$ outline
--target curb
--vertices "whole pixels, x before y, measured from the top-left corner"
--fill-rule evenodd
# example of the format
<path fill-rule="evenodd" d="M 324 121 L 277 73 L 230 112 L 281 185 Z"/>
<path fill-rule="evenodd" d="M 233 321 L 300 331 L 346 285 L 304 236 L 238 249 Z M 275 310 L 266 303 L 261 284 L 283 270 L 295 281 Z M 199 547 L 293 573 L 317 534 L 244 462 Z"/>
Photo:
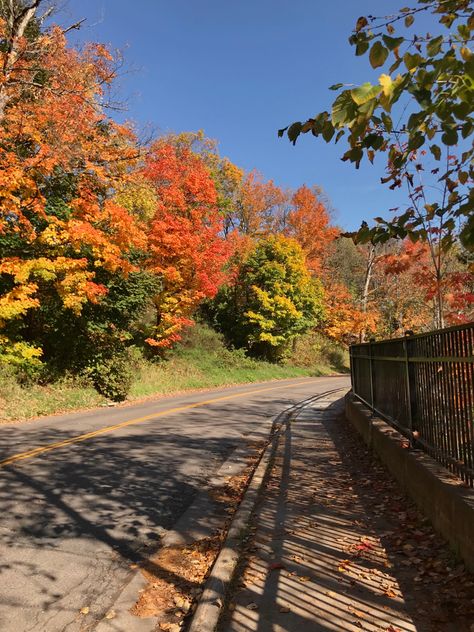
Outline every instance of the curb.
<path fill-rule="evenodd" d="M 302 410 L 319 399 L 341 389 L 334 389 L 334 391 L 325 392 L 304 400 L 288 410 L 284 411 L 275 419 L 273 426 L 274 432 L 262 455 L 231 524 L 224 544 L 215 562 L 186 632 L 215 632 L 222 611 L 228 588 L 231 582 L 241 554 L 242 539 L 258 500 L 259 494 L 272 462 L 282 431 L 288 423 L 296 419 Z"/>

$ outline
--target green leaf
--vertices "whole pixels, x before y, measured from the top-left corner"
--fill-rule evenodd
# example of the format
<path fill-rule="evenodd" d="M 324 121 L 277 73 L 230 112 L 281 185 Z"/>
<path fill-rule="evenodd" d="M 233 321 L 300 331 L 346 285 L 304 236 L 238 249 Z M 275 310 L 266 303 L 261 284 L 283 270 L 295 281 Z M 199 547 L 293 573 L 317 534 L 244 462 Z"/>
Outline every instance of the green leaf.
<path fill-rule="evenodd" d="M 352 121 L 357 116 L 357 108 L 352 98 L 350 90 L 345 90 L 335 100 L 332 107 L 332 123 L 336 128 Z"/>
<path fill-rule="evenodd" d="M 381 86 L 373 85 L 368 81 L 360 86 L 351 90 L 351 94 L 352 98 L 357 105 L 362 105 L 366 103 L 376 97 L 381 91 Z"/>
<path fill-rule="evenodd" d="M 328 121 L 324 126 L 323 128 L 322 135 L 325 142 L 329 142 L 332 138 L 334 136 L 335 130 L 333 125 Z"/>
<path fill-rule="evenodd" d="M 474 125 L 472 121 L 468 120 L 469 121 L 466 121 L 462 127 L 462 137 L 465 139 L 472 133 L 474 129 Z"/>
<path fill-rule="evenodd" d="M 428 56 L 432 57 L 436 56 L 440 52 L 443 42 L 443 37 L 442 35 L 437 37 L 430 40 L 427 45 L 427 52 Z"/>
<path fill-rule="evenodd" d="M 282 138 L 285 132 L 288 128 L 288 126 L 284 128 L 278 130 L 278 137 Z"/>
<path fill-rule="evenodd" d="M 445 130 L 441 137 L 441 139 L 444 144 L 449 146 L 456 145 L 458 141 L 458 134 L 456 129 L 452 128 Z"/>
<path fill-rule="evenodd" d="M 439 161 L 441 157 L 441 151 L 440 147 L 435 144 L 434 144 L 430 146 L 430 150 L 433 155 L 437 161 Z"/>
<path fill-rule="evenodd" d="M 361 56 L 365 54 L 369 48 L 369 44 L 367 40 L 362 40 L 364 41 L 359 41 L 356 45 L 356 50 L 355 52 L 356 56 Z"/>
<path fill-rule="evenodd" d="M 302 128 L 302 123 L 300 122 L 296 122 L 289 126 L 287 133 L 289 140 L 295 145 L 297 139 L 301 132 Z"/>
<path fill-rule="evenodd" d="M 335 91 L 339 90 L 345 84 L 341 83 L 337 83 L 330 86 L 329 89 Z"/>
<path fill-rule="evenodd" d="M 397 48 L 404 42 L 404 38 L 402 37 L 394 38 L 383 34 L 382 38 L 384 43 L 388 49 L 390 51 L 391 51 Z"/>
<path fill-rule="evenodd" d="M 417 53 L 413 54 L 413 55 L 407 52 L 404 56 L 403 59 L 406 66 L 409 71 L 410 71 L 418 67 L 424 60 L 422 56 Z"/>
<path fill-rule="evenodd" d="M 393 125 L 391 117 L 384 113 L 381 113 L 381 118 L 385 127 L 386 131 L 389 133 L 393 130 Z"/>
<path fill-rule="evenodd" d="M 371 48 L 370 52 L 369 57 L 370 62 L 373 68 L 381 67 L 385 62 L 388 56 L 389 52 L 387 48 L 382 45 L 380 41 L 376 41 Z"/>
<path fill-rule="evenodd" d="M 425 140 L 425 136 L 421 132 L 417 132 L 411 136 L 409 140 L 408 145 L 409 150 L 416 150 L 422 146 L 424 144 Z"/>

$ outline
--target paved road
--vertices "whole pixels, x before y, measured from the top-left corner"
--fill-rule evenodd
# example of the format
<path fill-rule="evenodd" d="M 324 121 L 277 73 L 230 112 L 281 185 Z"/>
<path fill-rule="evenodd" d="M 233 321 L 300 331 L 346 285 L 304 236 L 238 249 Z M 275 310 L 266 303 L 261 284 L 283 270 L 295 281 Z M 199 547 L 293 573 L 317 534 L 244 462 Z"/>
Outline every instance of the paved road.
<path fill-rule="evenodd" d="M 0 426 L 0 631 L 5 632 L 74 632 L 82 630 L 80 609 L 88 605 L 97 620 L 103 617 L 130 577 L 130 564 L 142 559 L 159 538 L 160 531 L 171 527 L 192 501 L 197 492 L 235 448 L 253 436 L 266 436 L 273 417 L 289 406 L 309 396 L 335 388 L 349 386 L 348 377 L 307 378 L 243 386 L 146 402 L 136 405 L 46 418 L 25 424 Z"/>

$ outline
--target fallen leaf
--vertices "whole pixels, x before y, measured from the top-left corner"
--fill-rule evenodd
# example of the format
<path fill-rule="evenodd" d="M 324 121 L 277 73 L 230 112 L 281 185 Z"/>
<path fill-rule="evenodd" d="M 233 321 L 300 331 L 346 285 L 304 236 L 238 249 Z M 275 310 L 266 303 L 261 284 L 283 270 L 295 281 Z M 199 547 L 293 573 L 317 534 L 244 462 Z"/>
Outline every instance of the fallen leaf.
<path fill-rule="evenodd" d="M 254 602 L 252 602 L 246 606 L 250 610 L 256 610 L 258 609 L 258 605 Z"/>
<path fill-rule="evenodd" d="M 290 608 L 286 606 L 282 606 L 279 608 L 279 612 L 282 613 L 287 613 L 291 612 Z"/>
<path fill-rule="evenodd" d="M 80 612 L 81 614 L 86 615 L 89 613 L 90 609 L 90 608 L 86 606 L 82 608 L 81 607 Z"/>
<path fill-rule="evenodd" d="M 116 615 L 115 611 L 113 610 L 111 610 L 106 613 L 105 618 L 111 620 L 109 619 L 113 619 Z"/>

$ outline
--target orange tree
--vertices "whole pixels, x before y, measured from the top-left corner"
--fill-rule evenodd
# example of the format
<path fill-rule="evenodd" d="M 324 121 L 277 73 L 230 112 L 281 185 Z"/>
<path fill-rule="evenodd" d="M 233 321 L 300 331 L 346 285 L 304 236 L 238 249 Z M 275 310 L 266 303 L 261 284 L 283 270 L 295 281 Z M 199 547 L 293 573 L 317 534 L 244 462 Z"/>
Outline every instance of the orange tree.
<path fill-rule="evenodd" d="M 231 245 L 223 237 L 224 214 L 219 210 L 217 185 L 202 157 L 192 151 L 188 145 L 172 144 L 165 139 L 155 143 L 147 157 L 143 175 L 153 185 L 156 196 L 156 207 L 148 228 L 149 252 L 148 268 L 161 278 L 161 289 L 153 298 L 156 311 L 156 323 L 147 341 L 154 348 L 169 347 L 179 339 L 182 328 L 191 323 L 190 318 L 202 299 L 213 297 L 224 278 L 224 268 L 231 252 Z"/>
<path fill-rule="evenodd" d="M 99 104 L 115 74 L 115 63 L 108 51 L 100 45 L 89 45 L 81 53 L 68 47 L 63 32 L 57 27 L 35 35 L 34 52 L 22 55 L 23 38 L 16 43 L 18 64 L 11 71 L 3 88 L 3 109 L 0 124 L 0 341 L 3 357 L 18 365 L 38 363 L 42 353 L 47 360 L 58 351 L 53 339 L 58 338 L 56 315 L 60 315 L 64 322 L 79 319 L 85 307 L 100 303 L 107 294 L 111 280 L 138 271 L 136 253 L 146 248 L 146 238 L 138 219 L 123 206 L 113 200 L 114 193 L 123 183 L 131 178 L 139 153 L 134 135 L 128 127 L 115 124 L 104 113 Z M 69 361 L 73 360 L 77 330 L 72 326 L 73 339 L 61 346 Z M 1 37 L 8 42 L 8 23 L 0 21 Z M 96 331 L 93 336 L 95 346 L 105 333 Z M 8 50 L 1 49 L 5 65 Z"/>

